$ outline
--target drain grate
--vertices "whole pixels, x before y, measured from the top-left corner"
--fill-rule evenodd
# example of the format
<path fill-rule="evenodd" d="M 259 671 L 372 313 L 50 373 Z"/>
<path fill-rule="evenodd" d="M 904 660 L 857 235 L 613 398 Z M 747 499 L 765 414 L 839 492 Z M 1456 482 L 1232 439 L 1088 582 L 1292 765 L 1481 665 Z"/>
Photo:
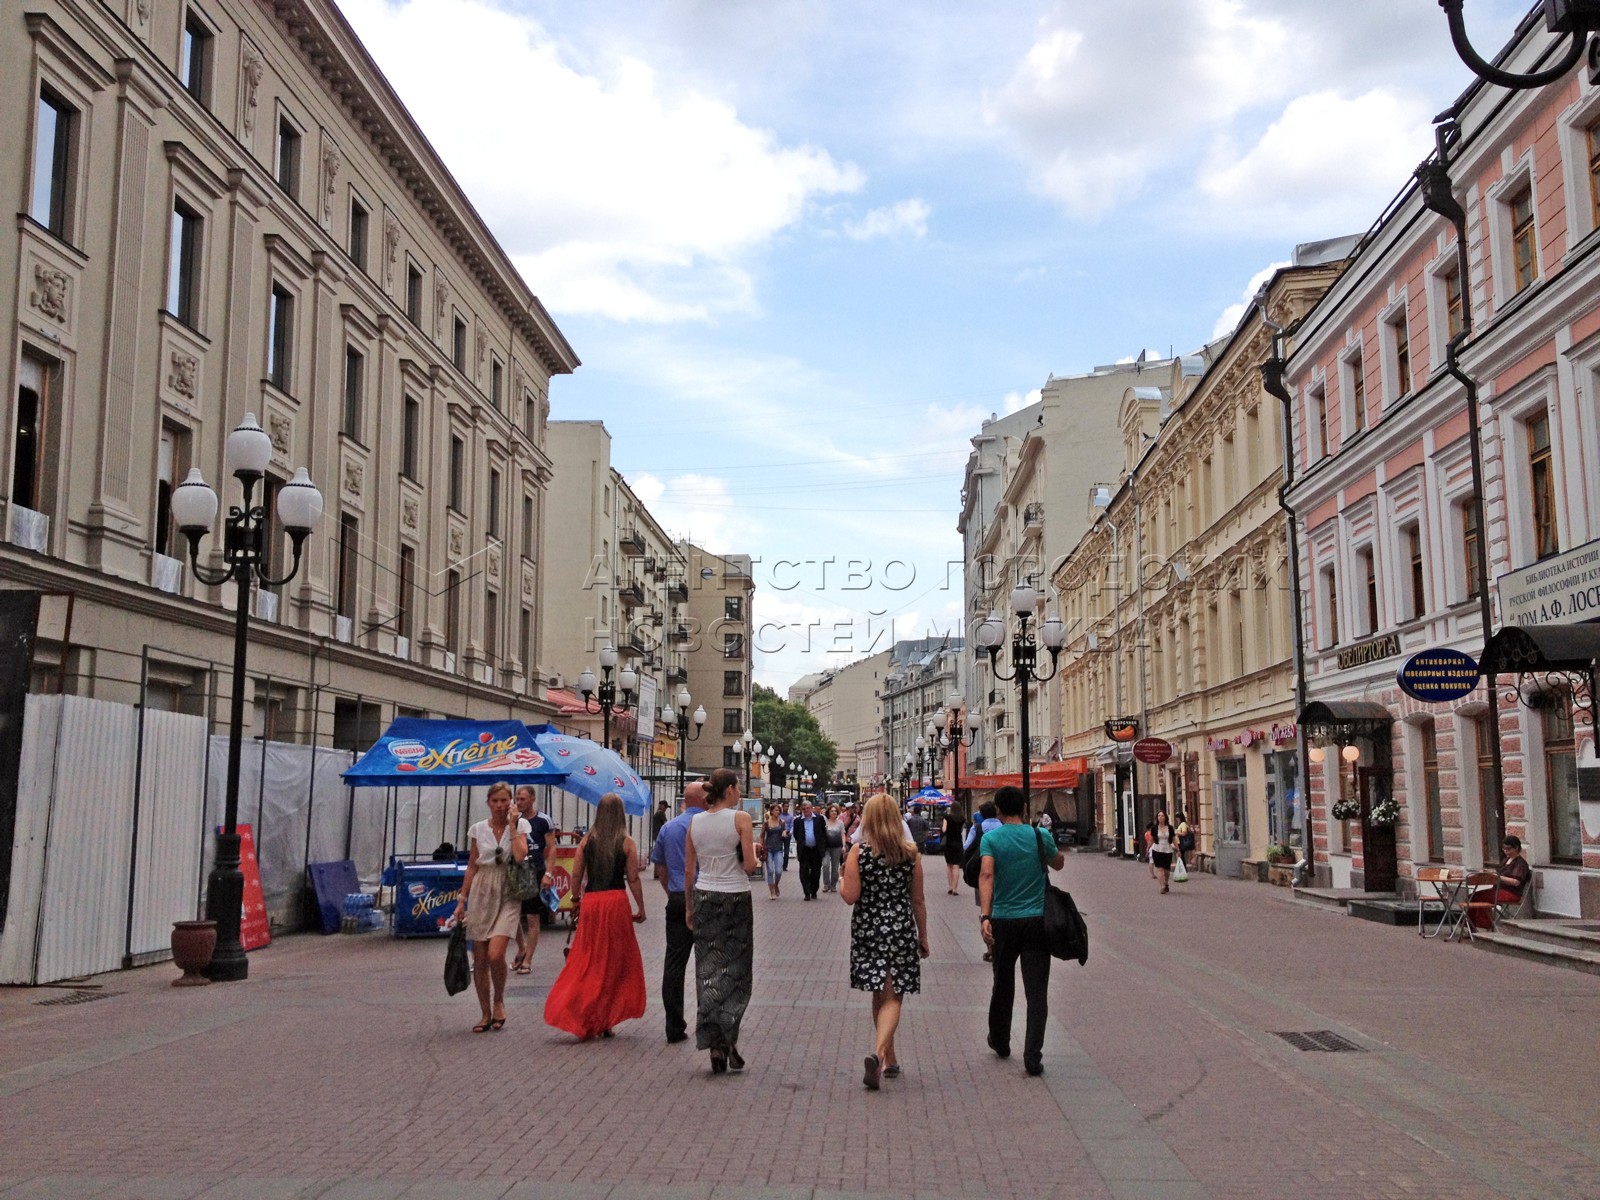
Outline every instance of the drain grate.
<path fill-rule="evenodd" d="M 1280 1037 L 1296 1049 L 1302 1051 L 1344 1052 L 1361 1052 L 1363 1048 L 1331 1030 L 1300 1032 L 1275 1032 L 1275 1036 Z"/>
<path fill-rule="evenodd" d="M 63 1006 L 81 1004 L 124 994 L 116 991 L 92 990 L 74 990 L 52 998 L 34 1002 L 37 1006 Z"/>

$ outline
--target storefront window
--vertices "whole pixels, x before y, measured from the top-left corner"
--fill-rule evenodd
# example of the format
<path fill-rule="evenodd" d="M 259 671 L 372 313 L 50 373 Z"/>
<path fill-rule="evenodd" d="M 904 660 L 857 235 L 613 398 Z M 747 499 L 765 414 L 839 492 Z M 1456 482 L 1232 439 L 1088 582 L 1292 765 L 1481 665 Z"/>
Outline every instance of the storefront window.
<path fill-rule="evenodd" d="M 1582 836 L 1579 813 L 1577 773 L 1570 697 L 1563 692 L 1545 696 L 1547 706 L 1542 710 L 1551 861 L 1582 862 Z"/>
<path fill-rule="evenodd" d="M 1474 719 L 1477 748 L 1477 769 L 1480 816 L 1480 862 L 1491 865 L 1499 861 L 1498 836 L 1498 794 L 1495 781 L 1493 741 L 1496 735 L 1494 722 L 1491 716 L 1486 713 Z"/>
<path fill-rule="evenodd" d="M 1444 862 L 1444 832 L 1436 726 L 1430 718 L 1421 728 L 1422 738 L 1422 767 L 1426 813 L 1427 845 L 1426 852 L 1428 862 Z"/>
<path fill-rule="evenodd" d="M 1269 842 L 1300 848 L 1303 842 L 1303 821 L 1300 809 L 1301 797 L 1297 782 L 1297 754 L 1291 750 L 1265 754 Z"/>
<path fill-rule="evenodd" d="M 1217 760 L 1217 775 L 1214 800 L 1217 839 L 1224 844 L 1240 845 L 1246 841 L 1245 804 L 1245 764 L 1243 758 L 1223 758 Z"/>

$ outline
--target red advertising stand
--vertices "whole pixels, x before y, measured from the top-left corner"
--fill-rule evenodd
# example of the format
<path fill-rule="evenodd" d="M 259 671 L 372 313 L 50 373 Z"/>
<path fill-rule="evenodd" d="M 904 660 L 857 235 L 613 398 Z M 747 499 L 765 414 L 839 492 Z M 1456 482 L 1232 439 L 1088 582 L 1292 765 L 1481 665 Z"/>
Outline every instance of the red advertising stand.
<path fill-rule="evenodd" d="M 270 945 L 270 928 L 252 826 L 240 823 L 236 828 L 241 840 L 240 853 L 240 868 L 244 879 L 240 934 L 241 945 L 247 952 Z"/>

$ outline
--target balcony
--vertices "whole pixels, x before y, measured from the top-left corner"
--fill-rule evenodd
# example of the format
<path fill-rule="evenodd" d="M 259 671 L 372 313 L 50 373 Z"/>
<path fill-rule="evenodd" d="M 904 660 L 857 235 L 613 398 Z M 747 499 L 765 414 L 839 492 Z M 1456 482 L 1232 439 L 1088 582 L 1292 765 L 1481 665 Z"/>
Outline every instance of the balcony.
<path fill-rule="evenodd" d="M 636 658 L 648 656 L 654 649 L 646 640 L 644 635 L 639 629 L 633 629 L 628 632 L 622 642 L 616 647 L 622 656 Z"/>
<path fill-rule="evenodd" d="M 686 603 L 688 599 L 688 586 L 685 580 L 680 576 L 674 576 L 669 579 L 667 586 L 667 596 L 670 601 Z"/>
<path fill-rule="evenodd" d="M 645 601 L 644 589 L 637 583 L 631 583 L 618 590 L 618 602 L 626 609 L 632 609 L 643 605 Z"/>
<path fill-rule="evenodd" d="M 688 672 L 686 666 L 680 665 L 674 665 L 667 668 L 666 675 L 667 684 L 688 684 Z"/>
<path fill-rule="evenodd" d="M 623 532 L 618 547 L 627 555 L 631 557 L 643 556 L 645 552 L 645 542 L 642 534 L 635 528 L 631 528 Z"/>
<path fill-rule="evenodd" d="M 691 630 L 689 625 L 680 623 L 670 631 L 669 640 L 675 643 L 682 644 L 690 642 L 692 638 Z"/>

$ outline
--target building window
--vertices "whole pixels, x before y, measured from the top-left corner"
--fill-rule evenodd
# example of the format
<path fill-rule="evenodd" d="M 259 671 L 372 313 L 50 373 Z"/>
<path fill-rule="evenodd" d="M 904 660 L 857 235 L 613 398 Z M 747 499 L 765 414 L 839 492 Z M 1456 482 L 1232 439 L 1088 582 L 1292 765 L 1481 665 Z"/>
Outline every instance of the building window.
<path fill-rule="evenodd" d="M 1412 371 L 1407 320 L 1404 309 L 1388 325 L 1395 378 L 1395 398 L 1403 397 L 1410 394 L 1413 386 Z"/>
<path fill-rule="evenodd" d="M 364 271 L 368 269 L 368 246 L 369 212 L 358 198 L 352 196 L 350 203 L 347 251 L 354 265 Z"/>
<path fill-rule="evenodd" d="M 532 609 L 527 606 L 521 606 L 519 616 L 519 658 L 525 675 L 530 675 L 533 669 L 532 654 Z"/>
<path fill-rule="evenodd" d="M 397 616 L 396 624 L 399 635 L 409 640 L 414 637 L 414 614 L 416 567 L 416 553 L 414 548 L 408 545 L 400 548 L 396 602 Z"/>
<path fill-rule="evenodd" d="M 1524 189 L 1506 203 L 1510 227 L 1513 276 L 1513 293 L 1519 293 L 1537 278 L 1536 231 L 1531 186 Z"/>
<path fill-rule="evenodd" d="M 1495 803 L 1497 792 L 1494 769 L 1494 743 L 1496 736 L 1495 721 L 1489 712 L 1475 717 L 1473 722 L 1477 752 L 1476 762 L 1480 818 L 1480 863 L 1493 864 L 1499 861 L 1498 830 L 1498 810 Z"/>
<path fill-rule="evenodd" d="M 491 469 L 489 473 L 487 531 L 488 537 L 500 538 L 501 475 L 498 470 Z"/>
<path fill-rule="evenodd" d="M 1321 572 L 1321 589 L 1326 620 L 1325 638 L 1323 648 L 1336 646 L 1339 641 L 1339 622 L 1338 599 L 1335 570 L 1329 566 Z"/>
<path fill-rule="evenodd" d="M 1214 797 L 1216 817 L 1215 835 L 1220 843 L 1231 845 L 1243 844 L 1246 838 L 1245 801 L 1246 783 L 1245 764 L 1243 758 L 1220 758 L 1216 760 L 1217 774 Z"/>
<path fill-rule="evenodd" d="M 501 656 L 498 642 L 499 632 L 499 598 L 497 593 L 491 590 L 486 592 L 484 645 L 486 660 L 491 664 L 496 664 Z"/>
<path fill-rule="evenodd" d="M 364 356 L 354 348 L 347 346 L 345 360 L 343 431 L 344 435 L 356 441 L 361 442 L 362 428 L 364 381 Z"/>
<path fill-rule="evenodd" d="M 744 696 L 744 677 L 742 671 L 724 671 L 723 697 L 733 697 Z"/>
<path fill-rule="evenodd" d="M 280 117 L 277 136 L 275 178 L 280 188 L 292 198 L 298 199 L 298 191 L 300 175 L 300 160 L 302 137 L 299 131 L 287 117 Z"/>
<path fill-rule="evenodd" d="M 492 405 L 497 412 L 503 411 L 503 400 L 504 366 L 496 356 L 492 359 L 491 370 L 491 383 L 490 396 Z"/>
<path fill-rule="evenodd" d="M 458 513 L 464 511 L 465 444 L 461 438 L 452 436 L 450 446 L 448 491 L 449 507 Z"/>
<path fill-rule="evenodd" d="M 334 721 L 332 742 L 335 749 L 363 752 L 372 746 L 382 732 L 380 705 L 373 703 L 364 703 L 354 699 L 336 698 L 334 702 Z"/>
<path fill-rule="evenodd" d="M 1600 228 L 1600 120 L 1586 127 L 1586 139 L 1588 154 L 1588 166 L 1587 171 L 1591 204 L 1591 227 Z"/>
<path fill-rule="evenodd" d="M 292 295 L 280 285 L 274 284 L 270 295 L 269 314 L 267 375 L 268 382 L 281 391 L 289 392 L 292 319 L 294 304 Z"/>
<path fill-rule="evenodd" d="M 455 570 L 451 570 L 447 572 L 446 587 L 445 642 L 447 651 L 453 654 L 457 652 L 459 643 L 461 574 Z"/>
<path fill-rule="evenodd" d="M 1556 500 L 1548 414 L 1540 413 L 1526 423 L 1528 444 L 1535 556 L 1540 561 L 1559 552 L 1559 533 L 1556 512 Z"/>
<path fill-rule="evenodd" d="M 1543 695 L 1542 718 L 1551 862 L 1582 863 L 1582 847 L 1577 770 L 1570 694 L 1558 691 Z"/>
<path fill-rule="evenodd" d="M 723 714 L 722 733 L 726 736 L 737 736 L 742 734 L 744 717 L 742 708 L 725 708 Z"/>
<path fill-rule="evenodd" d="M 538 427 L 538 406 L 532 391 L 524 393 L 523 404 L 523 431 L 530 441 L 536 440 L 536 431 Z"/>
<path fill-rule="evenodd" d="M 74 174 L 74 158 L 77 112 L 49 88 L 40 88 L 36 117 L 33 187 L 30 208 L 31 218 L 63 241 L 70 241 Z"/>
<path fill-rule="evenodd" d="M 737 769 L 743 766 L 744 762 L 739 747 L 731 744 L 726 744 L 722 746 L 723 756 L 723 766 L 732 769 Z"/>
<path fill-rule="evenodd" d="M 1311 391 L 1309 399 L 1311 434 L 1311 448 L 1314 460 L 1325 459 L 1329 454 L 1329 431 L 1326 392 L 1324 387 L 1318 386 Z"/>
<path fill-rule="evenodd" d="M 153 548 L 157 554 L 175 557 L 183 556 L 178 541 L 178 532 L 173 523 L 171 513 L 171 495 L 176 483 L 186 477 L 191 464 L 191 436 L 189 430 L 163 422 L 159 447 Z"/>
<path fill-rule="evenodd" d="M 530 561 L 534 558 L 535 538 L 535 503 L 531 496 L 525 495 L 522 500 L 520 549 L 522 558 Z"/>
<path fill-rule="evenodd" d="M 404 477 L 413 480 L 418 480 L 420 448 L 420 402 L 409 396 L 403 398 L 402 421 L 402 457 L 401 472 Z"/>
<path fill-rule="evenodd" d="M 198 325 L 198 303 L 201 231 L 202 218 L 180 200 L 175 203 L 171 223 L 166 308 L 170 314 L 193 329 Z"/>
<path fill-rule="evenodd" d="M 1425 566 L 1423 555 L 1423 546 L 1419 524 L 1414 524 L 1406 528 L 1403 535 L 1409 559 L 1410 609 L 1410 617 L 1414 619 L 1422 617 L 1426 611 L 1424 594 Z"/>
<path fill-rule="evenodd" d="M 1466 598 L 1473 599 L 1480 597 L 1483 582 L 1480 569 L 1481 505 L 1476 496 L 1466 500 L 1459 506 L 1462 531 L 1462 548 L 1464 559 L 1466 590 Z"/>
<path fill-rule="evenodd" d="M 340 520 L 337 550 L 336 603 L 337 613 L 353 620 L 356 614 L 356 603 L 358 560 L 358 520 L 354 515 L 344 514 Z"/>
<path fill-rule="evenodd" d="M 727 596 L 724 601 L 724 613 L 725 619 L 734 620 L 741 620 L 743 611 L 742 604 L 742 596 Z"/>
<path fill-rule="evenodd" d="M 1236 590 L 1228 592 L 1227 615 L 1229 627 L 1234 678 L 1241 678 L 1246 673 L 1245 650 L 1244 610 L 1241 593 Z"/>
<path fill-rule="evenodd" d="M 186 15 L 180 49 L 179 78 L 184 88 L 194 100 L 203 106 L 209 106 L 212 69 L 213 33 L 192 9 Z"/>
<path fill-rule="evenodd" d="M 1457 267 L 1446 272 L 1444 279 L 1447 339 L 1453 339 L 1461 333 L 1464 328 L 1464 314 L 1461 270 Z"/>
<path fill-rule="evenodd" d="M 1213 472 L 1213 459 L 1209 454 L 1201 459 L 1199 488 L 1197 498 L 1197 515 L 1199 528 L 1203 530 L 1210 525 L 1214 487 Z"/>
<path fill-rule="evenodd" d="M 467 321 L 458 313 L 453 317 L 452 334 L 452 361 L 458 371 L 465 373 L 467 366 Z"/>
<path fill-rule="evenodd" d="M 1436 725 L 1431 718 L 1421 726 L 1422 744 L 1423 799 L 1426 808 L 1427 862 L 1444 862 L 1444 831 Z"/>
<path fill-rule="evenodd" d="M 423 322 L 423 272 L 417 264 L 408 258 L 406 273 L 406 314 L 409 321 L 420 327 Z"/>
<path fill-rule="evenodd" d="M 1366 427 L 1365 373 L 1363 355 L 1359 352 L 1345 361 L 1345 381 L 1350 399 L 1350 431 L 1352 435 L 1362 432 Z"/>
<path fill-rule="evenodd" d="M 1357 552 L 1358 565 L 1365 582 L 1365 622 L 1363 633 L 1368 634 L 1375 633 L 1379 627 L 1378 589 L 1375 564 L 1374 550 L 1370 546 Z"/>
<path fill-rule="evenodd" d="M 744 659 L 744 636 L 739 633 L 724 633 L 723 655 L 725 659 Z"/>

